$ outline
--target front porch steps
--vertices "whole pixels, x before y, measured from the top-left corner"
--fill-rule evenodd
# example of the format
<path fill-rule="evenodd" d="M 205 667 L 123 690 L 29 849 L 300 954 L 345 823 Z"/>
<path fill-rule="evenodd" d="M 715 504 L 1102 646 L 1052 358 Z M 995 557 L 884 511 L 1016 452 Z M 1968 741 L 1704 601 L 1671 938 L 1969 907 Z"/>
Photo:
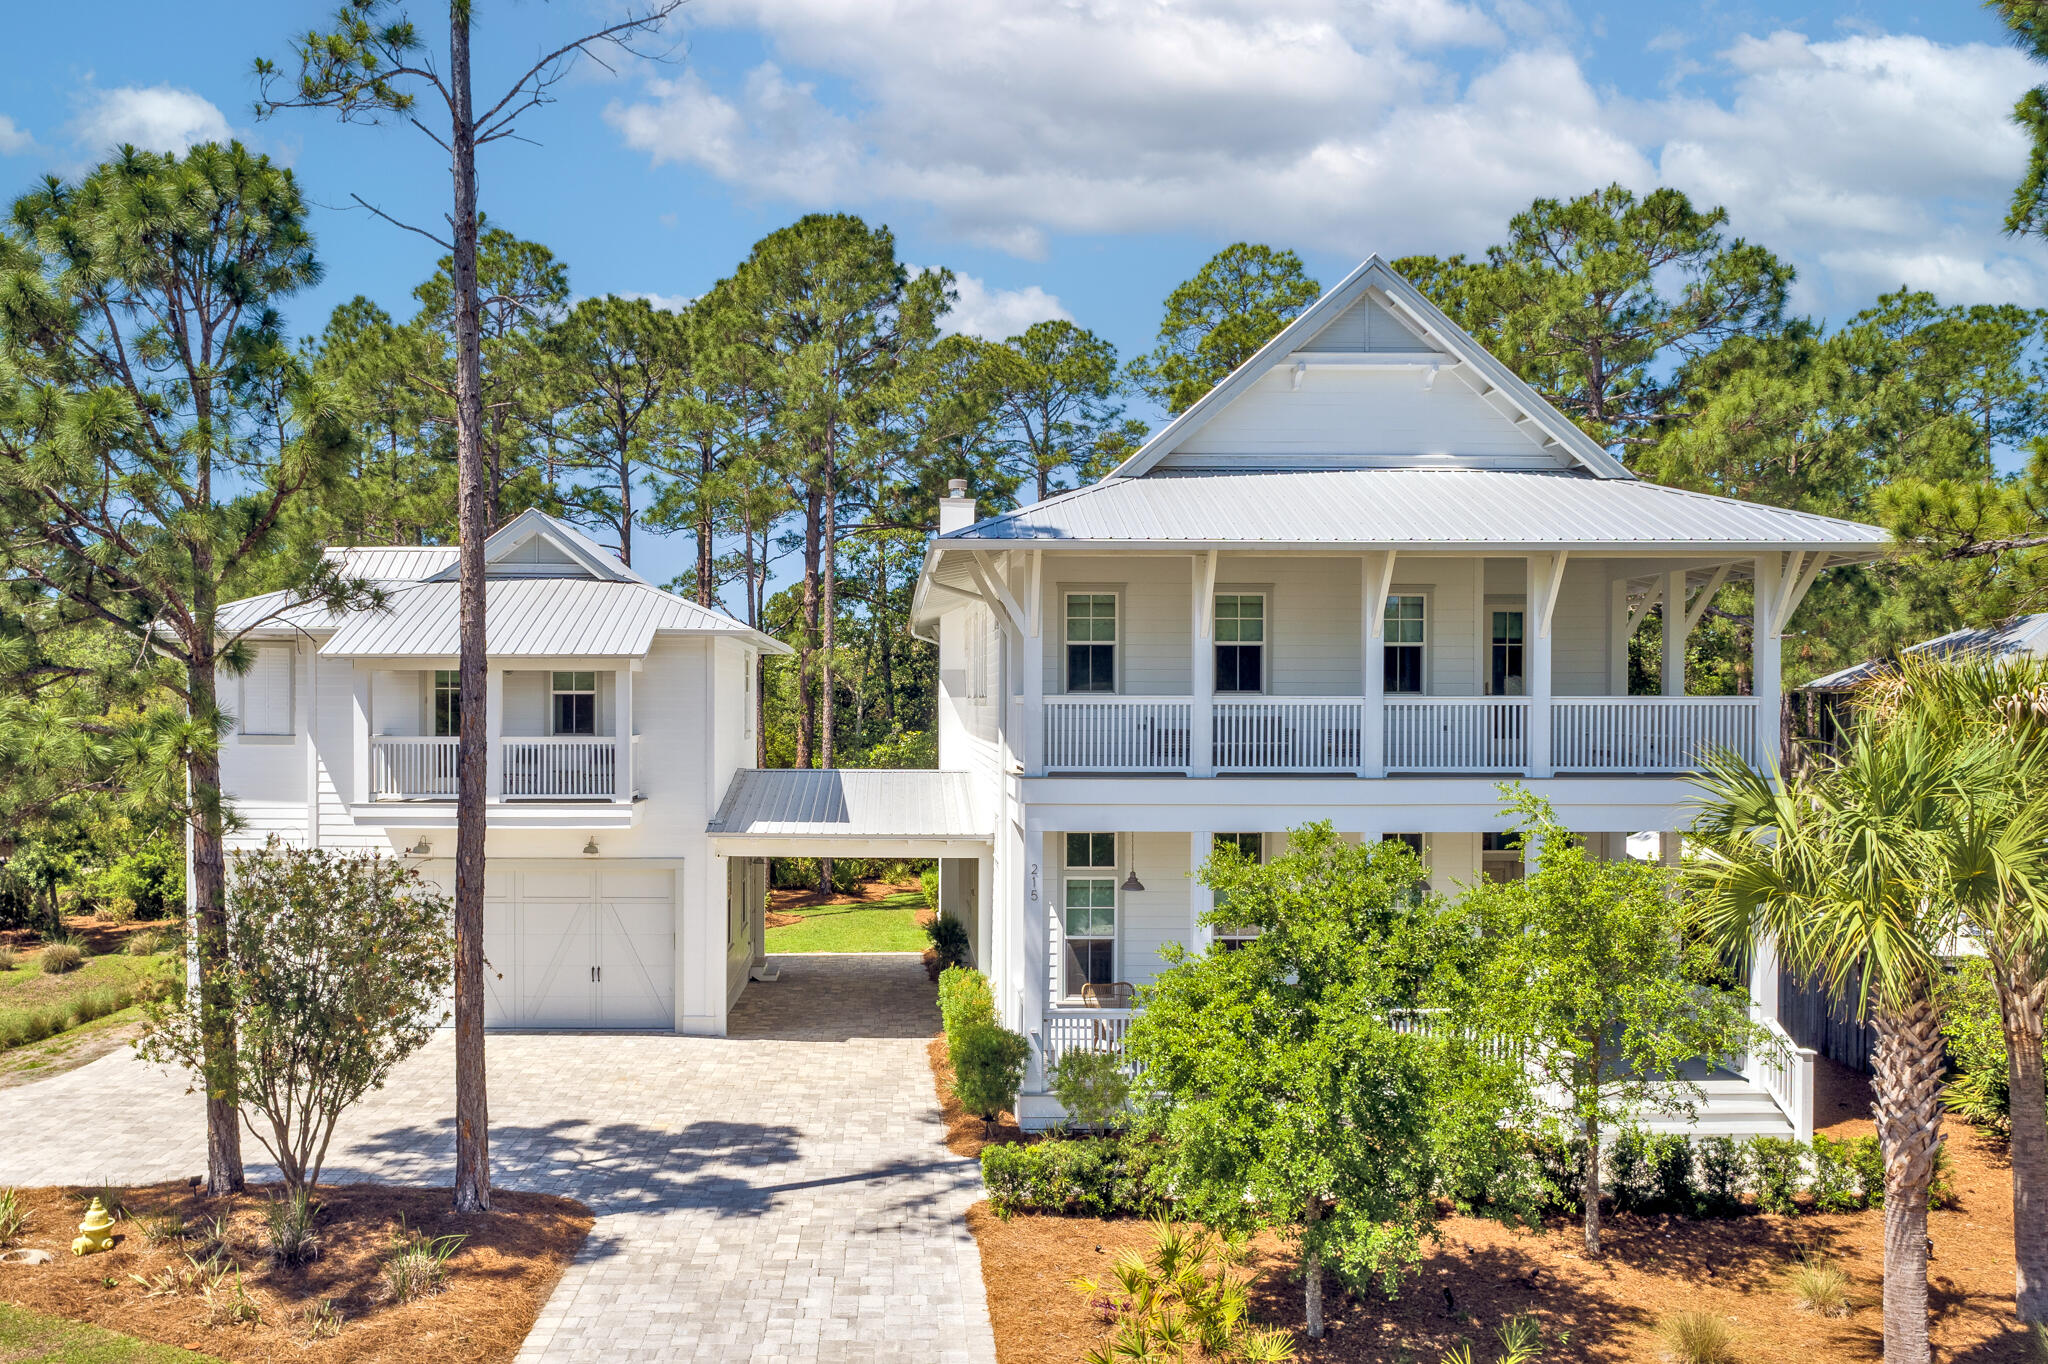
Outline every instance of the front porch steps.
<path fill-rule="evenodd" d="M 1743 1139 L 1755 1136 L 1792 1138 L 1795 1134 L 1792 1122 L 1763 1089 L 1742 1079 L 1715 1079 L 1696 1082 L 1703 1095 L 1697 1099 L 1695 1114 L 1688 1119 L 1682 1112 L 1650 1110 L 1639 1117 L 1636 1125 L 1650 1133 L 1682 1133 L 1695 1138 L 1721 1136 Z"/>

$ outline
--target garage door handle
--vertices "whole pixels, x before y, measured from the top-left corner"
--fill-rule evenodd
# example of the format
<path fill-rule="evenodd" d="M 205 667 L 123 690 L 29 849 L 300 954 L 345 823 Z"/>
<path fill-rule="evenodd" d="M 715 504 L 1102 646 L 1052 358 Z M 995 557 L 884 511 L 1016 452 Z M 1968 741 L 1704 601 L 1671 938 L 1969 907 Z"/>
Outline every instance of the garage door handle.
<path fill-rule="evenodd" d="M 593 966 L 591 969 L 591 974 L 590 978 L 592 982 L 596 982 L 601 981 L 601 967 Z"/>

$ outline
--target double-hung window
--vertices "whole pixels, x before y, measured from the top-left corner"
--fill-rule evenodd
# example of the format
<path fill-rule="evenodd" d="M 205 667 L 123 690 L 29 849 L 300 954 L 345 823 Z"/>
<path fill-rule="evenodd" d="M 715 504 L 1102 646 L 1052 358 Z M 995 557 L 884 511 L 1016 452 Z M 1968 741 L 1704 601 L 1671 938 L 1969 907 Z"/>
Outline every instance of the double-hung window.
<path fill-rule="evenodd" d="M 433 735 L 437 737 L 459 737 L 461 710 L 460 677 L 458 670 L 440 669 L 433 673 L 432 713 Z"/>
<path fill-rule="evenodd" d="M 1069 833 L 1065 835 L 1065 858 L 1063 932 L 1063 994 L 1069 998 L 1081 996 L 1086 987 L 1112 984 L 1115 980 L 1116 917 L 1117 913 L 1116 836 L 1112 833 Z"/>
<path fill-rule="evenodd" d="M 555 671 L 552 675 L 552 733 L 556 735 L 595 735 L 596 701 L 595 673 L 591 671 Z"/>
<path fill-rule="evenodd" d="M 1384 690 L 1388 695 L 1420 694 L 1424 691 L 1425 599 L 1419 595 L 1390 595 L 1386 601 L 1383 620 L 1384 650 Z"/>
<path fill-rule="evenodd" d="M 1258 832 L 1228 832 L 1215 834 L 1214 845 L 1219 850 L 1227 847 L 1236 849 L 1252 862 L 1264 862 L 1265 834 Z M 1214 941 L 1221 950 L 1237 950 L 1257 936 L 1258 930 L 1252 927 L 1223 923 L 1214 927 Z M 1214 896 L 1214 907 L 1219 911 L 1227 910 L 1229 903 L 1227 893 L 1219 892 Z"/>
<path fill-rule="evenodd" d="M 1225 594 L 1215 597 L 1215 691 L 1219 693 L 1258 693 L 1264 690 L 1265 596 L 1256 594 Z"/>
<path fill-rule="evenodd" d="M 1490 612 L 1491 628 L 1488 694 L 1496 696 L 1520 696 L 1525 694 L 1525 675 L 1524 612 L 1519 609 L 1495 609 Z"/>
<path fill-rule="evenodd" d="M 1116 652 L 1118 640 L 1117 599 L 1114 593 L 1078 593 L 1067 593 L 1065 620 L 1067 654 L 1066 689 L 1067 693 L 1112 693 L 1116 691 Z"/>

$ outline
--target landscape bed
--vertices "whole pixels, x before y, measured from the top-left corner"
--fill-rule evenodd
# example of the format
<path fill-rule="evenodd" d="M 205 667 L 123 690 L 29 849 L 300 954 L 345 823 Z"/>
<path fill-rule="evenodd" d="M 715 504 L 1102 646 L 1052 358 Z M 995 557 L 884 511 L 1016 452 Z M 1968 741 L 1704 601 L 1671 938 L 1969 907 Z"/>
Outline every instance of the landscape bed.
<path fill-rule="evenodd" d="M 127 1212 L 114 1228 L 116 1243 L 108 1252 L 76 1258 L 68 1250 L 92 1190 L 57 1187 L 18 1190 L 30 1221 L 10 1245 L 50 1251 L 51 1264 L 0 1264 L 0 1298 L 36 1314 L 84 1322 L 144 1340 L 229 1359 L 361 1364 L 440 1358 L 492 1364 L 513 1359 L 541 1308 L 592 1225 L 591 1213 L 579 1202 L 548 1195 L 493 1191 L 493 1213 L 463 1217 L 450 1212 L 448 1190 L 333 1185 L 319 1189 L 318 1254 L 302 1267 L 271 1266 L 265 1256 L 265 1209 L 274 1191 L 256 1190 L 231 1200 L 208 1200 L 181 1182 L 117 1190 Z M 441 1291 L 401 1304 L 393 1301 L 382 1270 L 394 1243 L 415 1236 L 461 1235 Z M 210 1310 L 193 1269 L 211 1258 L 211 1223 L 217 1214 L 228 1218 L 220 1267 L 235 1265 L 257 1319 L 237 1322 Z M 166 1218 L 182 1219 L 187 1239 L 152 1245 L 150 1234 Z M 48 1355 L 10 1345 L 0 1359 L 67 1358 L 51 1340 Z M 218 1300 L 231 1302 L 237 1291 L 232 1273 L 214 1288 Z M 174 1282 L 178 1291 L 151 1293 Z"/>

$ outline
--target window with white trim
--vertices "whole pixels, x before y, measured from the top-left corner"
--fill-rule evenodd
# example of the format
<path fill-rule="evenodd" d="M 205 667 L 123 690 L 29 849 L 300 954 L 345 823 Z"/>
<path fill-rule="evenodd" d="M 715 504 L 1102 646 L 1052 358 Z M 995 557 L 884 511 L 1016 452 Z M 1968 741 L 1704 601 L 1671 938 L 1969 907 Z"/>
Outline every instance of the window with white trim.
<path fill-rule="evenodd" d="M 1214 846 L 1219 849 L 1227 847 L 1236 849 L 1253 862 L 1262 863 L 1265 859 L 1265 835 L 1260 832 L 1227 832 L 1214 835 Z M 1258 935 L 1258 928 L 1240 925 L 1218 924 L 1213 929 L 1213 940 L 1222 951 L 1238 950 Z M 1217 892 L 1213 898 L 1215 908 L 1220 911 L 1228 908 L 1227 892 Z"/>
<path fill-rule="evenodd" d="M 1114 593 L 1077 592 L 1065 594 L 1066 688 L 1067 693 L 1114 693 L 1116 689 L 1116 652 L 1118 640 L 1117 599 Z"/>
<path fill-rule="evenodd" d="M 259 644 L 250 648 L 251 664 L 238 678 L 239 697 L 236 712 L 239 734 L 247 736 L 289 736 L 294 733 L 293 698 L 294 649 L 290 644 Z"/>
<path fill-rule="evenodd" d="M 1481 837 L 1481 873 L 1487 881 L 1500 883 L 1521 880 L 1524 875 L 1523 835 L 1520 831 L 1483 833 Z"/>
<path fill-rule="evenodd" d="M 594 735 L 596 714 L 596 674 L 592 671 L 553 671 L 552 677 L 551 711 L 553 735 Z"/>
<path fill-rule="evenodd" d="M 1381 841 L 1400 843 L 1409 848 L 1424 869 L 1424 874 L 1411 889 L 1408 898 L 1411 904 L 1419 902 L 1421 898 L 1429 893 L 1431 888 L 1427 873 L 1426 839 L 1422 833 L 1384 833 Z"/>
<path fill-rule="evenodd" d="M 460 734 L 461 699 L 460 692 L 460 674 L 458 670 L 440 669 L 433 673 L 432 719 L 434 737 L 454 737 Z"/>
<path fill-rule="evenodd" d="M 1263 594 L 1218 594 L 1215 599 L 1215 691 L 1219 693 L 1259 693 L 1263 691 L 1266 632 L 1266 600 Z"/>
<path fill-rule="evenodd" d="M 1425 599 L 1420 595 L 1390 595 L 1386 600 L 1383 619 L 1384 653 L 1384 689 L 1387 695 L 1420 694 L 1424 691 Z"/>
<path fill-rule="evenodd" d="M 1490 610 L 1490 644 L 1488 694 L 1496 696 L 1521 696 L 1525 694 L 1525 663 L 1524 612 L 1516 607 Z"/>
<path fill-rule="evenodd" d="M 1062 932 L 1062 994 L 1071 999 L 1082 995 L 1086 987 L 1115 983 L 1117 895 L 1116 864 L 1116 836 L 1112 833 L 1066 833 L 1065 838 Z"/>

